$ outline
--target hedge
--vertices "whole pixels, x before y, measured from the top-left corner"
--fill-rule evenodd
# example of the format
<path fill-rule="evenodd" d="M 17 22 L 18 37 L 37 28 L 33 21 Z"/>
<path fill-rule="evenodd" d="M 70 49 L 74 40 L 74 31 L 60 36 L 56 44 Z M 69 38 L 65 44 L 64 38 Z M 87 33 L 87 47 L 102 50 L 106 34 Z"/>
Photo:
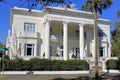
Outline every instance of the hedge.
<path fill-rule="evenodd" d="M 83 70 L 88 70 L 89 68 L 89 64 L 84 60 L 65 60 L 67 61 L 61 60 L 50 60 L 46 59 L 32 58 L 34 59 L 30 59 L 29 61 L 21 59 L 7 60 L 3 61 L 5 62 L 4 67 L 5 71 L 29 71 L 27 70 L 32 71 L 68 71 Z"/>
<path fill-rule="evenodd" d="M 110 59 L 106 61 L 106 69 L 119 69 L 118 65 L 119 66 L 120 65 L 118 60 L 114 59 Z"/>

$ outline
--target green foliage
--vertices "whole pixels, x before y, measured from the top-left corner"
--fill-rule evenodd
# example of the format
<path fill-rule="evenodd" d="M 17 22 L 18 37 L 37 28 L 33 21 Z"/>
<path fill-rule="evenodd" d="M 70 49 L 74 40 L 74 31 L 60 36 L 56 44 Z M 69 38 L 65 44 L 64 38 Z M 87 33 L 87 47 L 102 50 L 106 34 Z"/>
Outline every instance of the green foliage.
<path fill-rule="evenodd" d="M 100 13 L 101 14 L 102 14 L 102 10 L 105 9 L 109 8 L 112 4 L 112 0 L 86 0 L 86 5 L 85 3 L 82 7 L 82 9 L 86 11 L 86 10 L 89 11 L 93 12 L 94 8 L 95 10 L 95 11 Z"/>
<path fill-rule="evenodd" d="M 13 60 L 5 60 L 4 63 L 5 61 L 4 68 L 5 70 L 14 71 L 14 70 L 19 71 L 28 70 L 29 68 L 28 61 L 21 59 L 15 59 Z"/>
<path fill-rule="evenodd" d="M 51 60 L 43 59 L 33 58 L 28 61 L 22 59 L 18 59 L 10 60 L 5 61 L 5 70 L 8 71 L 21 71 L 25 70 L 23 71 L 29 71 L 27 70 L 32 71 L 66 71 L 71 70 L 69 71 L 80 70 L 87 70 L 89 69 L 89 65 L 86 61 L 82 60 L 66 60 L 68 61 L 60 60 Z"/>
<path fill-rule="evenodd" d="M 110 59 L 106 61 L 106 68 L 109 69 L 118 69 L 118 67 L 120 64 L 118 64 L 118 60 L 114 59 Z"/>
<path fill-rule="evenodd" d="M 10 59 L 9 55 L 5 55 L 4 58 L 6 60 L 10 60 Z"/>
<path fill-rule="evenodd" d="M 120 56 L 120 29 L 116 28 L 112 33 L 112 40 L 113 38 L 112 43 L 112 47 L 111 48 L 112 52 L 112 56 L 118 56 L 116 57 Z"/>
<path fill-rule="evenodd" d="M 111 48 L 112 54 L 110 54 L 114 57 L 115 56 L 119 56 L 120 54 L 120 42 L 116 43 L 117 42 L 114 42 Z"/>
<path fill-rule="evenodd" d="M 117 61 L 117 59 L 110 59 L 107 61 L 106 62 L 106 68 L 109 69 L 113 69 L 120 70 L 120 58 L 119 56 Z"/>
<path fill-rule="evenodd" d="M 1 41 L 0 43 L 0 47 L 1 49 L 4 45 Z"/>

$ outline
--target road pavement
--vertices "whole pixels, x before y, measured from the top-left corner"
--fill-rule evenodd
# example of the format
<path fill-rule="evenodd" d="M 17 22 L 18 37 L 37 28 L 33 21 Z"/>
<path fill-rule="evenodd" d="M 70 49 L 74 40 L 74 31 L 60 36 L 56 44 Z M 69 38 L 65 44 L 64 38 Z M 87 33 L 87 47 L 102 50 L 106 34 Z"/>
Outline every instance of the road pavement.
<path fill-rule="evenodd" d="M 94 74 L 92 73 L 90 74 L 38 74 L 40 75 L 36 74 L 37 75 L 33 74 L 0 74 L 0 78 L 73 78 L 86 77 L 94 77 Z M 99 77 L 100 75 L 100 77 L 103 76 L 107 76 L 117 78 L 115 79 L 120 80 L 120 74 L 116 73 L 118 74 L 113 73 L 115 74 L 105 73 L 100 73 Z"/>

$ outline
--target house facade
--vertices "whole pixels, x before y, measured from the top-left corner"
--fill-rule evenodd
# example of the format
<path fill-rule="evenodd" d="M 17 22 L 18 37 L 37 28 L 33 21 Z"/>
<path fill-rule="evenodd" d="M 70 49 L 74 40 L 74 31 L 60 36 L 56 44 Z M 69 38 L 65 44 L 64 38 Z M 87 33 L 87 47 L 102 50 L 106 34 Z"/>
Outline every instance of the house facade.
<path fill-rule="evenodd" d="M 55 59 L 66 60 L 75 58 L 77 59 L 81 59 L 90 60 L 94 59 L 95 55 L 94 50 L 95 52 L 94 39 L 94 24 L 93 13 L 89 12 L 80 11 L 76 9 L 72 9 L 56 7 L 49 7 L 42 10 L 33 10 L 29 12 L 28 9 L 15 7 L 10 10 L 10 25 L 12 29 L 11 32 L 9 29 L 8 34 L 6 45 L 9 49 L 10 50 L 6 53 L 10 55 L 10 58 L 15 58 L 13 57 L 17 56 L 24 59 L 29 59 L 34 57 L 50 59 Z M 98 39 L 99 45 L 99 53 L 98 51 L 99 57 L 99 61 L 106 59 L 111 57 L 111 51 L 110 46 L 111 48 L 110 37 L 110 21 L 108 20 L 99 18 L 98 21 L 98 27 L 99 27 L 98 31 L 99 41 Z"/>

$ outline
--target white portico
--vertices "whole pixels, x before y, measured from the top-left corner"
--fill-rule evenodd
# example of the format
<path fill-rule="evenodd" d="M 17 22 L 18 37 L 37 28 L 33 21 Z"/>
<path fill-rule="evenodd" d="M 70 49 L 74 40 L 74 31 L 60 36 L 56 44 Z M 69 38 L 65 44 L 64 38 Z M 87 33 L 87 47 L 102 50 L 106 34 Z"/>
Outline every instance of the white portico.
<path fill-rule="evenodd" d="M 74 9 L 70 9 L 55 7 L 48 7 L 50 8 L 46 8 L 41 11 L 37 10 L 33 10 L 30 12 L 28 12 L 28 9 L 20 8 L 15 8 L 11 9 L 11 23 L 12 33 L 10 36 L 10 31 L 7 40 L 7 44 L 6 44 L 10 49 L 9 53 L 10 53 L 11 58 L 14 58 L 14 56 L 19 55 L 19 57 L 26 59 L 29 59 L 34 57 L 50 59 L 58 59 L 62 60 L 75 59 L 79 59 L 90 60 L 94 59 L 95 55 L 94 54 L 95 49 L 94 44 L 94 26 L 93 13 L 81 11 Z M 111 57 L 110 42 L 110 20 L 100 19 L 98 21 L 99 30 L 98 31 L 99 36 L 99 60 L 106 59 Z"/>
<path fill-rule="evenodd" d="M 67 25 L 71 22 L 67 20 L 64 21 L 60 21 L 62 24 L 61 28 L 62 26 L 63 29 L 63 37 L 62 35 L 60 36 L 64 38 L 62 38 L 63 40 L 62 44 L 63 46 L 63 54 L 64 52 L 63 57 L 64 60 L 68 60 L 69 58 L 69 54 L 68 45 L 69 47 L 68 42 L 68 30 L 69 26 Z M 46 45 L 45 50 L 45 54 L 46 52 L 45 58 L 50 59 L 50 39 L 51 36 L 50 32 L 51 34 L 50 29 L 53 29 L 50 27 L 50 23 L 53 21 L 54 23 L 54 20 L 48 19 L 43 23 L 46 24 L 42 27 L 45 27 L 45 47 Z M 79 52 L 80 50 L 79 54 L 80 52 L 79 58 L 82 59 L 83 59 L 84 56 L 85 58 L 84 53 L 84 27 L 85 23 L 79 23 L 81 22 L 75 24 L 79 25 L 78 26 L 80 34 L 79 32 L 79 40 L 78 38 L 79 42 L 78 41 L 79 45 Z"/>

